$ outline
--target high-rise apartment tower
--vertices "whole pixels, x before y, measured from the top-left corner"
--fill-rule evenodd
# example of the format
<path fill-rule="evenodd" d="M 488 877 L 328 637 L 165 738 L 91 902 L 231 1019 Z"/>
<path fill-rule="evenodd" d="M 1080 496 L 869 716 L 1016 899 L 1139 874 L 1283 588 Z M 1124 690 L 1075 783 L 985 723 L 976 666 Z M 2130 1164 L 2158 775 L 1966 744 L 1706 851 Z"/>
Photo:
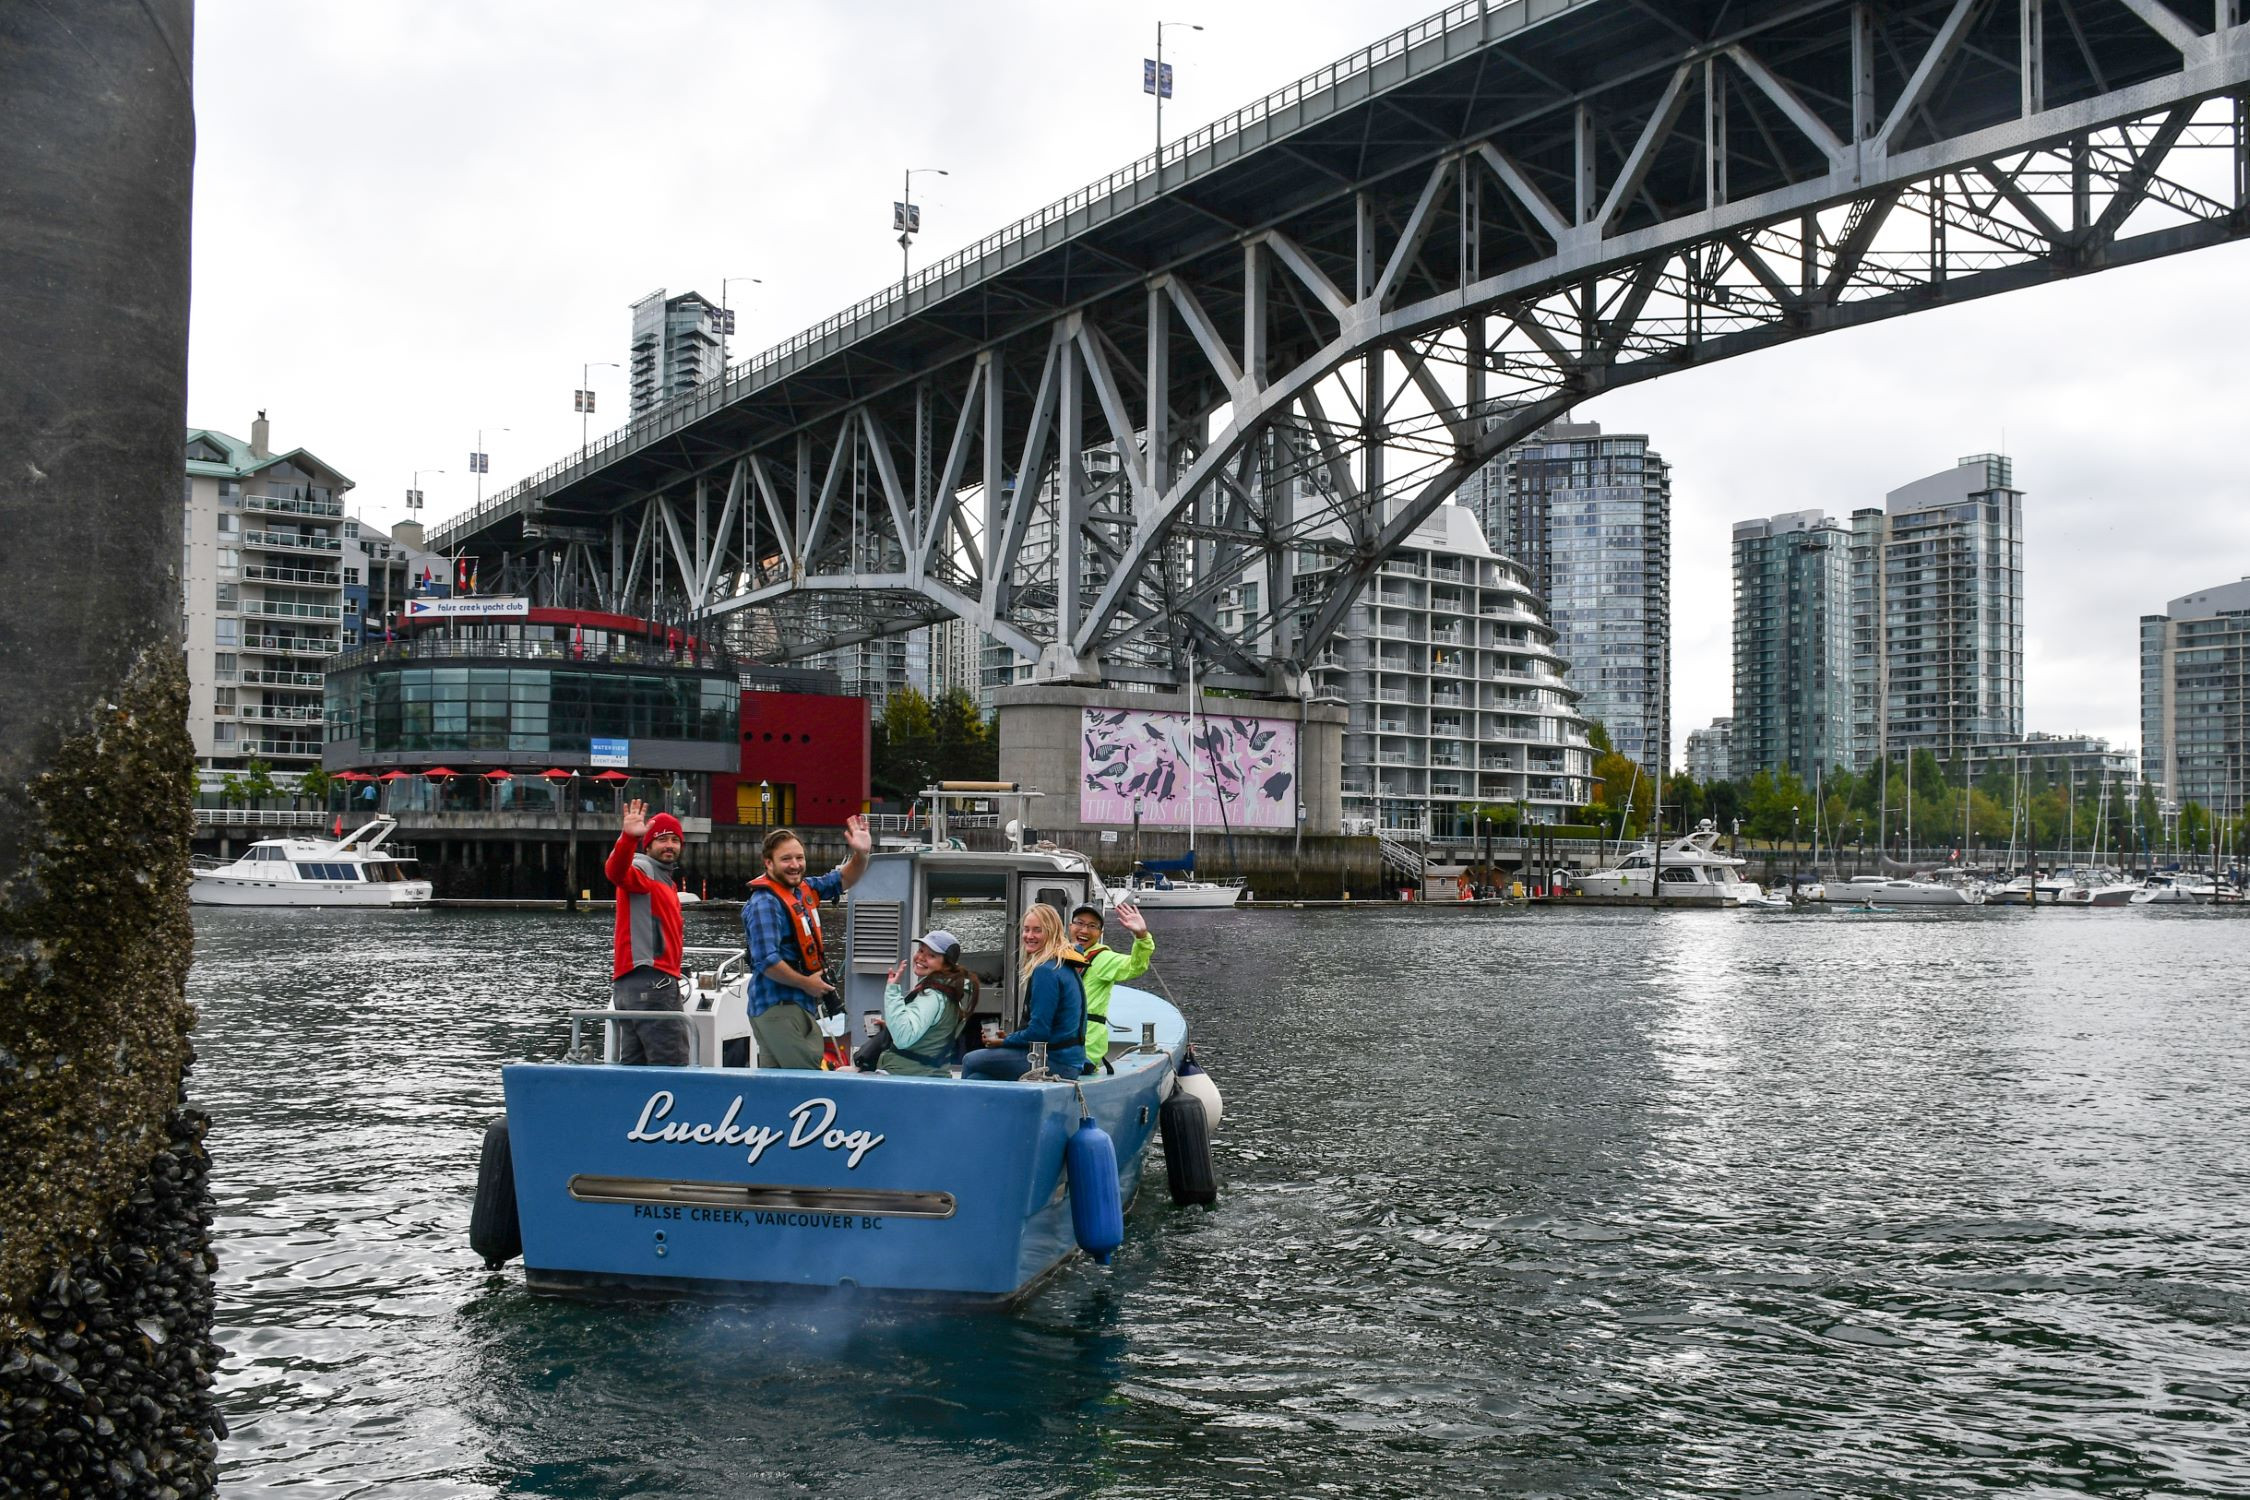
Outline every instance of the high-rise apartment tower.
<path fill-rule="evenodd" d="M 1732 777 L 1787 767 L 1809 781 L 1818 770 L 1853 762 L 1850 703 L 1851 530 L 1815 509 L 1738 523 L 1733 530 L 1733 712 L 1731 734 Z"/>
<path fill-rule="evenodd" d="M 1598 423 L 1556 422 L 1512 448 L 1486 468 L 1475 500 L 1493 550 L 1523 566 L 1557 635 L 1556 650 L 1569 664 L 1569 682 L 1582 696 L 1576 711 L 1603 724 L 1614 747 L 1660 775 L 1670 768 L 1670 467 L 1641 434 L 1604 434 Z"/>
<path fill-rule="evenodd" d="M 2141 619 L 2142 774 L 2175 803 L 2195 802 L 2226 817 L 2240 816 L 2250 802 L 2250 577 L 2173 599 L 2164 613 Z"/>
<path fill-rule="evenodd" d="M 661 287 L 632 305 L 632 336 L 627 368 L 630 396 L 630 414 L 634 418 L 723 374 L 722 309 L 694 291 L 667 299 Z"/>

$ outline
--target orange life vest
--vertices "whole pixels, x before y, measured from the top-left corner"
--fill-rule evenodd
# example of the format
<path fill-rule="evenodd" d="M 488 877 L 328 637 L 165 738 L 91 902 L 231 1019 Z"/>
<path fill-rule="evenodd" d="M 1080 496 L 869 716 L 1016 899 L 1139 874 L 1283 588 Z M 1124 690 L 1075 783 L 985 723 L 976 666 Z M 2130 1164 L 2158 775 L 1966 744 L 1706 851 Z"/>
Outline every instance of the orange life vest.
<path fill-rule="evenodd" d="M 801 958 L 800 971 L 808 975 L 819 975 L 825 967 L 822 931 L 817 918 L 819 895 L 809 884 L 800 883 L 793 892 L 772 877 L 763 875 L 749 882 L 751 888 L 768 890 L 778 899 L 790 919 Z"/>

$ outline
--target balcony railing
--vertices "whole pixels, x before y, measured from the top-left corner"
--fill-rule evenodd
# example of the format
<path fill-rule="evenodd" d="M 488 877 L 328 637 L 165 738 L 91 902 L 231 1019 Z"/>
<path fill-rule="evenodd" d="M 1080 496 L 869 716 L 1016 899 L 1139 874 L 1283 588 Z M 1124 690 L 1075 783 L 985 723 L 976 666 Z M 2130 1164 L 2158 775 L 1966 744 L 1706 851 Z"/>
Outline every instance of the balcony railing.
<path fill-rule="evenodd" d="M 230 746 L 215 746 L 220 754 L 240 754 L 264 757 L 282 757 L 302 759 L 318 759 L 323 751 L 319 739 L 299 740 L 243 739 Z"/>
<path fill-rule="evenodd" d="M 316 724 L 321 722 L 323 715 L 322 707 L 316 706 L 298 708 L 265 705 L 261 706 L 240 706 L 235 711 L 236 717 L 245 720 L 273 723 Z"/>
<path fill-rule="evenodd" d="M 246 495 L 241 498 L 242 509 L 250 511 L 329 518 L 340 518 L 343 513 L 342 501 L 333 499 L 325 501 L 265 495 Z"/>
<path fill-rule="evenodd" d="M 318 691 L 323 687 L 324 677 L 319 673 L 273 671 L 261 669 L 244 669 L 235 674 L 235 679 L 246 685 L 274 688 L 297 689 Z"/>
<path fill-rule="evenodd" d="M 287 586 L 319 588 L 332 591 L 343 587 L 341 573 L 316 572 L 311 570 L 251 564 L 245 564 L 240 571 L 243 581 Z"/>
<path fill-rule="evenodd" d="M 342 607 L 331 605 L 312 605 L 270 600 L 243 601 L 241 612 L 245 615 L 273 618 L 289 618 L 331 621 L 340 621 L 343 614 Z"/>
<path fill-rule="evenodd" d="M 304 636 L 247 637 L 240 646 L 241 651 L 295 656 L 324 657 L 334 655 L 342 648 L 339 642 Z"/>
<path fill-rule="evenodd" d="M 242 535 L 244 547 L 301 551 L 341 551 L 341 539 L 261 531 L 245 531 Z"/>

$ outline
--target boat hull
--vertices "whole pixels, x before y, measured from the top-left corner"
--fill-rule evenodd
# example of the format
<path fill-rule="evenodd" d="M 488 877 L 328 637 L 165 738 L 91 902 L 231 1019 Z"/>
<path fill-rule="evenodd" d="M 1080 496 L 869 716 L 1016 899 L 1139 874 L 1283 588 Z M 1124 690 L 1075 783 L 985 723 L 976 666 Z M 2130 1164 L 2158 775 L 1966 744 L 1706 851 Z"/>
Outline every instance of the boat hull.
<path fill-rule="evenodd" d="M 198 874 L 192 881 L 189 894 L 190 904 L 215 906 L 278 907 L 390 907 L 427 905 L 433 890 L 427 881 L 377 882 L 279 881 L 261 882 Z"/>
<path fill-rule="evenodd" d="M 1143 909 L 1225 909 L 1234 907 L 1245 893 L 1240 885 L 1175 884 L 1167 888 L 1147 886 L 1112 890 L 1113 903 L 1127 902 Z"/>
<path fill-rule="evenodd" d="M 1026 1296 L 1076 1252 L 1063 1145 L 1085 1111 L 1113 1138 L 1122 1200 L 1130 1202 L 1186 1030 L 1176 1010 L 1143 992 L 1117 989 L 1112 1019 L 1157 1022 L 1159 1051 L 1114 1057 L 1118 1072 L 1069 1083 L 1032 1084 L 776 1070 L 517 1064 L 503 1070 L 527 1285 L 545 1292 L 728 1295 L 841 1288 L 914 1298 L 1003 1306 Z"/>
<path fill-rule="evenodd" d="M 1892 882 L 1862 884 L 1856 881 L 1843 887 L 1848 900 L 1873 902 L 1889 906 L 1961 907 L 1985 904 L 1981 895 L 1957 887 L 1928 882 Z"/>

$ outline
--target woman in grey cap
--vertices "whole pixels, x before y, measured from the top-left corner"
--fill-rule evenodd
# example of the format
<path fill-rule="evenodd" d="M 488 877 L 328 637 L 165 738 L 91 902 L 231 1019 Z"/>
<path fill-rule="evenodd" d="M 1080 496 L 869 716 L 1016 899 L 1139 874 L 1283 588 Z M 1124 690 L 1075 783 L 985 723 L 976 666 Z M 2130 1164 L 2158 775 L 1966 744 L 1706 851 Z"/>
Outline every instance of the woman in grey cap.
<path fill-rule="evenodd" d="M 884 1031 L 887 1043 L 876 1066 L 880 1072 L 902 1075 L 944 1077 L 960 1054 L 959 1040 L 976 1008 L 979 988 L 976 977 L 960 965 L 961 944 L 952 933 L 938 928 L 918 938 L 910 954 L 890 971 L 883 1002 Z M 905 984 L 911 967 L 912 986 Z"/>

